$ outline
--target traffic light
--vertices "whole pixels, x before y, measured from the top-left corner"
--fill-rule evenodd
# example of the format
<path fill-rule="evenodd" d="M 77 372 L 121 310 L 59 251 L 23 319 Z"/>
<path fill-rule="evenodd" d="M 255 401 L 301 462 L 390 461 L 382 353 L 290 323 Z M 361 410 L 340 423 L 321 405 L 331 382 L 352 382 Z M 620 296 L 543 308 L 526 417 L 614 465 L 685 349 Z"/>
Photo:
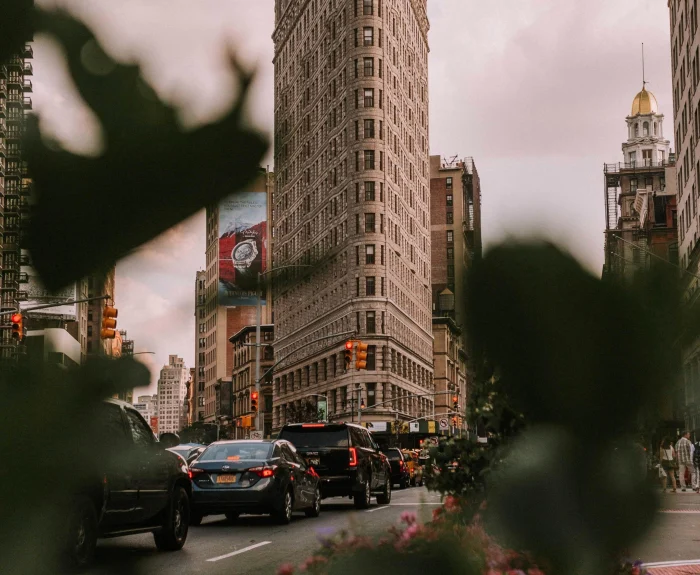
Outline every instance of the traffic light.
<path fill-rule="evenodd" d="M 367 355 L 368 345 L 358 341 L 356 348 L 356 369 L 359 370 L 366 369 L 367 365 Z"/>
<path fill-rule="evenodd" d="M 116 333 L 118 310 L 112 306 L 105 305 L 102 315 L 102 323 L 100 335 L 102 339 L 113 339 L 116 337 Z"/>
<path fill-rule="evenodd" d="M 11 316 L 12 330 L 12 338 L 17 340 L 21 342 L 23 338 L 23 318 L 21 313 L 16 313 Z"/>
<path fill-rule="evenodd" d="M 259 394 L 256 390 L 251 393 L 251 410 L 255 412 L 259 411 L 258 410 L 258 402 Z"/>
<path fill-rule="evenodd" d="M 344 354 L 344 358 L 345 370 L 348 370 L 352 362 L 353 348 L 353 342 L 348 340 L 345 344 Z"/>
<path fill-rule="evenodd" d="M 458 396 L 454 396 L 452 397 L 453 405 L 453 410 L 456 411 L 459 409 Z"/>
<path fill-rule="evenodd" d="M 452 425 L 453 427 L 457 427 L 457 417 L 452 417 Z"/>

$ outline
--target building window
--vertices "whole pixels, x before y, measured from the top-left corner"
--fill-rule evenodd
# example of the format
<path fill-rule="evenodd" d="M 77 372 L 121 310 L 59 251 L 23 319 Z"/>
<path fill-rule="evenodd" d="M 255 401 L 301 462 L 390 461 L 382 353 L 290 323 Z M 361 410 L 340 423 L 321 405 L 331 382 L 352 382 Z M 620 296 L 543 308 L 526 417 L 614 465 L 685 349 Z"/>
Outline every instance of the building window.
<path fill-rule="evenodd" d="M 369 88 L 365 88 L 364 91 L 364 107 L 366 108 L 370 107 L 374 107 L 374 89 Z"/>
<path fill-rule="evenodd" d="M 649 136 L 649 124 L 648 122 L 644 122 L 643 125 L 643 136 Z"/>
<path fill-rule="evenodd" d="M 366 333 L 376 333 L 375 312 L 373 311 L 366 311 Z"/>
<path fill-rule="evenodd" d="M 372 371 L 376 370 L 376 346 L 370 345 L 367 350 L 367 364 L 366 369 Z M 373 384 L 368 384 L 371 385 Z"/>
<path fill-rule="evenodd" d="M 636 192 L 638 187 L 638 182 L 636 178 L 631 178 L 630 181 L 630 191 L 632 192 Z"/>
<path fill-rule="evenodd" d="M 374 296 L 375 294 L 375 277 L 366 277 L 366 296 Z"/>
<path fill-rule="evenodd" d="M 365 57 L 364 60 L 364 76 L 374 76 L 374 58 L 370 57 Z"/>
<path fill-rule="evenodd" d="M 375 138 L 375 121 L 372 119 L 365 119 L 364 122 L 364 138 Z"/>
<path fill-rule="evenodd" d="M 88 337 L 92 337 L 93 333 L 93 327 L 90 325 L 88 325 L 87 329 L 87 333 Z"/>
<path fill-rule="evenodd" d="M 364 170 L 375 170 L 375 154 L 374 150 L 364 150 Z"/>
<path fill-rule="evenodd" d="M 453 186 L 453 178 L 451 177 L 447 177 L 446 180 L 446 188 L 449 190 L 451 190 Z"/>
<path fill-rule="evenodd" d="M 373 27 L 364 27 L 363 34 L 364 46 L 374 46 L 374 31 Z"/>
<path fill-rule="evenodd" d="M 454 264 L 448 264 L 447 267 L 447 274 L 448 278 L 454 278 L 454 272 L 455 268 Z"/>
<path fill-rule="evenodd" d="M 367 182 L 365 182 L 365 200 L 368 201 L 374 201 L 375 199 L 375 182 L 371 181 Z"/>
<path fill-rule="evenodd" d="M 449 243 L 453 243 L 454 239 L 454 233 L 452 230 L 448 230 L 447 233 L 447 242 Z"/>
<path fill-rule="evenodd" d="M 375 214 L 373 213 L 367 213 L 369 214 L 365 214 L 365 233 L 374 233 L 375 231 Z"/>
<path fill-rule="evenodd" d="M 373 15 L 373 0 L 363 0 L 363 15 L 367 16 L 369 15 Z"/>
<path fill-rule="evenodd" d="M 446 197 L 446 205 L 449 206 L 453 206 L 453 198 L 452 194 L 448 194 Z"/>
<path fill-rule="evenodd" d="M 449 224 L 453 224 L 453 211 L 452 213 L 451 211 L 446 213 L 447 218 L 446 223 Z"/>
<path fill-rule="evenodd" d="M 376 383 L 367 383 L 367 407 L 373 407 L 376 403 Z M 369 352 L 368 354 L 367 367 L 368 371 L 370 369 L 369 364 Z"/>
<path fill-rule="evenodd" d="M 450 247 L 448 247 L 447 250 L 447 257 L 448 261 L 450 261 L 454 260 L 454 248 Z"/>
<path fill-rule="evenodd" d="M 371 244 L 372 245 L 367 245 L 365 246 L 366 252 L 366 264 L 371 265 L 375 263 L 375 245 Z"/>

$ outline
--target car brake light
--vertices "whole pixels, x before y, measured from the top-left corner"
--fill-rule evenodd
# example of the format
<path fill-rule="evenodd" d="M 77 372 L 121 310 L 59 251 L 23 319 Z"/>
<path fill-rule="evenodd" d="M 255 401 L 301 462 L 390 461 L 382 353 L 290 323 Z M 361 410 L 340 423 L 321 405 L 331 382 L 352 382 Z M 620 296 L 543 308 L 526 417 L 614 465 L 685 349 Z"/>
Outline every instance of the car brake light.
<path fill-rule="evenodd" d="M 404 462 L 404 461 L 399 460 L 399 465 L 400 469 L 403 469 L 405 465 Z"/>
<path fill-rule="evenodd" d="M 325 424 L 320 424 L 316 423 L 318 424 L 302 424 L 302 428 L 314 428 L 325 427 Z"/>
<path fill-rule="evenodd" d="M 319 475 L 318 474 L 313 467 L 310 467 L 309 470 L 309 474 L 314 477 L 317 477 L 318 479 Z"/>
<path fill-rule="evenodd" d="M 257 475 L 262 478 L 268 478 L 274 476 L 274 473 L 277 467 L 275 466 L 268 467 L 258 467 L 249 469 L 248 472 L 253 473 Z"/>
<path fill-rule="evenodd" d="M 357 453 L 356 448 L 350 446 L 349 451 L 349 455 L 350 459 L 349 464 L 350 467 L 354 467 L 357 466 Z"/>
<path fill-rule="evenodd" d="M 190 479 L 192 479 L 196 476 L 204 472 L 204 470 L 197 468 L 189 468 L 188 473 Z"/>

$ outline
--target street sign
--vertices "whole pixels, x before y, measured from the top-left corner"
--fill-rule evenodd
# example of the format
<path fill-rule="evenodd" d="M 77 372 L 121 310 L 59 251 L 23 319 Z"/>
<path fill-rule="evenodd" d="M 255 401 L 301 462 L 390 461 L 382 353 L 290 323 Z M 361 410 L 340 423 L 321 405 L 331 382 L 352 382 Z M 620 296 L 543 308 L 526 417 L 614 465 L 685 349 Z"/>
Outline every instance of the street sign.
<path fill-rule="evenodd" d="M 440 430 L 447 430 L 449 427 L 449 423 L 447 418 L 441 418 L 439 421 L 439 426 Z"/>
<path fill-rule="evenodd" d="M 263 432 L 259 431 L 251 431 L 250 435 L 250 439 L 253 440 L 262 440 L 263 438 Z"/>
<path fill-rule="evenodd" d="M 411 433 L 418 433 L 419 431 L 420 425 L 418 421 L 414 422 L 410 422 L 409 425 L 409 429 Z"/>

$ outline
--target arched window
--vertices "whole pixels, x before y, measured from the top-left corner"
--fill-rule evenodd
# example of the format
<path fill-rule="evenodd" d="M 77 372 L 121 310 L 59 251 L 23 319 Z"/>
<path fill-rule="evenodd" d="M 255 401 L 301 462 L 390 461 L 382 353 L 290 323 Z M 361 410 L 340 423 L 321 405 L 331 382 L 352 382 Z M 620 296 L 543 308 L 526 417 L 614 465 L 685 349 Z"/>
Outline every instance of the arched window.
<path fill-rule="evenodd" d="M 639 135 L 639 124 L 637 123 L 635 124 L 634 133 L 635 137 L 638 137 Z"/>
<path fill-rule="evenodd" d="M 648 122 L 644 122 L 643 125 L 643 135 L 646 136 L 644 137 L 649 136 L 649 124 Z"/>

